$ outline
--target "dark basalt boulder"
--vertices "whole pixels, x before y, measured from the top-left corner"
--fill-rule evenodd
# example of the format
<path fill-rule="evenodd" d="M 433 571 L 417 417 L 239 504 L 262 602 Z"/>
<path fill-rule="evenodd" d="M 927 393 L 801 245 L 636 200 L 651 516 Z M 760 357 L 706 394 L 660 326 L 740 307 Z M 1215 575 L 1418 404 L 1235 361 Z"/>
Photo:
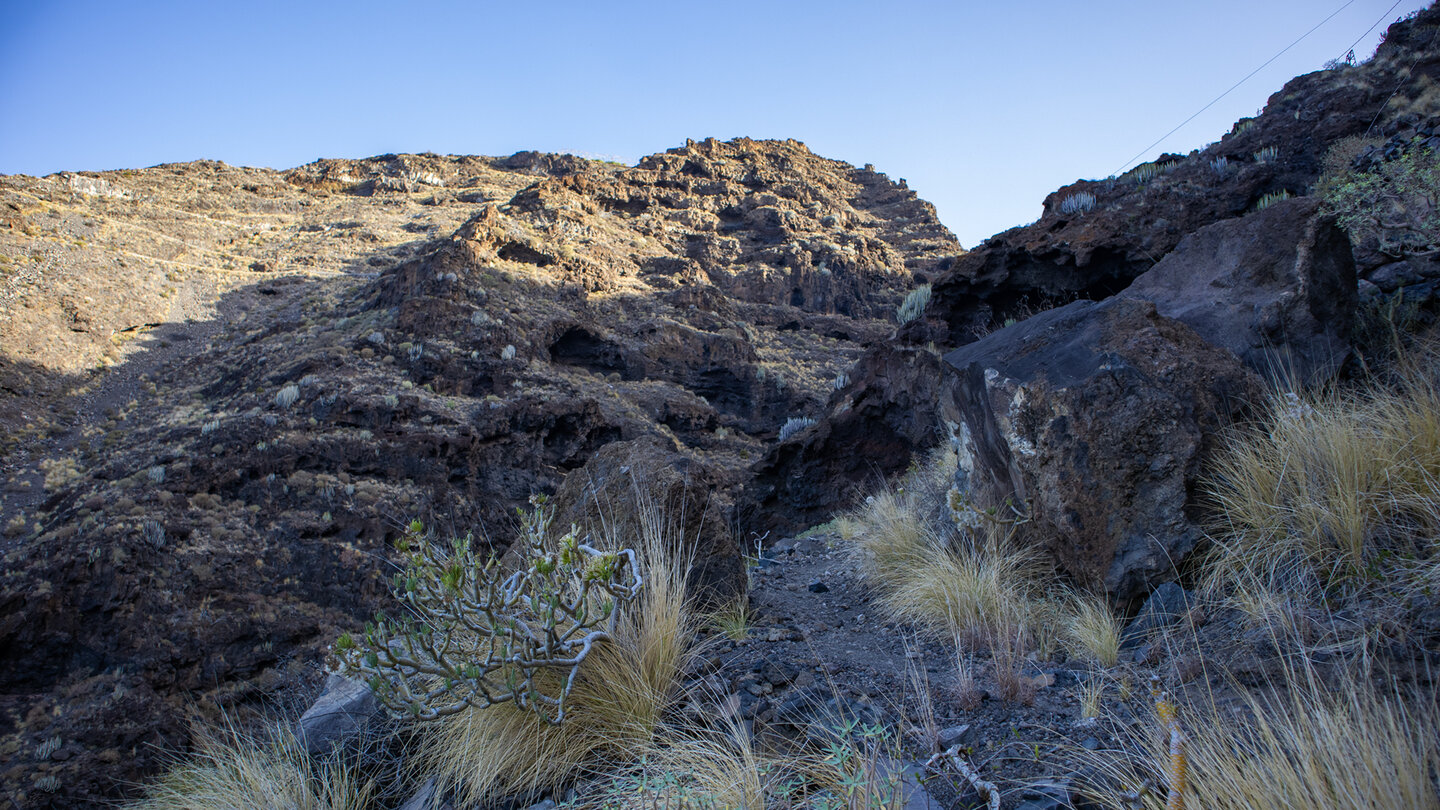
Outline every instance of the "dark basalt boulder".
<path fill-rule="evenodd" d="M 752 468 L 752 477 L 739 498 L 742 525 L 752 532 L 793 532 L 824 521 L 835 512 L 850 505 L 857 489 L 905 470 L 916 452 L 935 446 L 941 438 L 937 403 L 943 376 L 941 359 L 929 350 L 886 346 L 868 353 L 849 373 L 849 385 L 832 397 L 826 416 L 812 427 L 775 446 L 768 455 Z"/>
<path fill-rule="evenodd" d="M 1160 314 L 1186 323 L 1211 344 L 1230 350 L 1255 371 L 1284 381 L 1309 384 L 1330 379 L 1349 355 L 1351 329 L 1357 300 L 1355 266 L 1347 236 L 1319 212 L 1319 203 L 1310 197 L 1283 201 L 1247 217 L 1215 223 L 1188 236 L 1156 266 L 1139 277 L 1120 297 L 1154 301 Z"/>
<path fill-rule="evenodd" d="M 957 486 L 982 508 L 1011 501 L 1029 511 L 1028 535 L 1043 543 L 1063 569 L 1083 583 L 1101 586 L 1121 604 L 1142 598 L 1156 584 L 1174 578 L 1177 567 L 1200 540 L 1195 484 L 1219 430 L 1262 394 L 1261 380 L 1227 351 L 1210 345 L 1186 325 L 1158 314 L 1153 303 L 1118 298 L 1101 303 L 1076 302 L 1026 320 L 945 356 L 953 371 L 940 400 L 960 452 Z"/>

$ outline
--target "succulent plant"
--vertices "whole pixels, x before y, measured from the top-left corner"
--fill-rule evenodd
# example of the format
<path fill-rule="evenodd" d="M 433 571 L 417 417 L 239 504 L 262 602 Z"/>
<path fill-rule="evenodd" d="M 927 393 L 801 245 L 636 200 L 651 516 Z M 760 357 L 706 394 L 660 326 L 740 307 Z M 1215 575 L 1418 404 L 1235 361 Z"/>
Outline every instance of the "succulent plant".
<path fill-rule="evenodd" d="M 405 571 L 395 577 L 394 594 L 404 605 L 404 617 L 395 620 L 379 615 L 360 636 L 343 634 L 332 647 L 341 673 L 366 680 L 384 705 L 395 714 L 429 721 L 468 709 L 510 702 L 554 725 L 565 719 L 566 703 L 580 666 L 596 644 L 611 637 L 622 611 L 637 597 L 644 583 L 633 550 L 602 551 L 589 545 L 573 526 L 556 540 L 549 537 L 553 511 L 543 497 L 534 497 L 532 511 L 519 513 L 529 557 L 521 569 L 507 575 L 494 557 L 477 555 L 471 536 L 459 538 L 447 550 L 415 520 L 398 545 L 408 558 Z"/>

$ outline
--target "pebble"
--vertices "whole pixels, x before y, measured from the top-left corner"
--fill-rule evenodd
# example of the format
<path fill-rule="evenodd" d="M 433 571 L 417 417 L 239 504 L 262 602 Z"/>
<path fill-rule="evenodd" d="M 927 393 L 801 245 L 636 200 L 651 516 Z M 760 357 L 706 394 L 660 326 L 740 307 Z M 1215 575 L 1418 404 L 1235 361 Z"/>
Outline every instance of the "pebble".
<path fill-rule="evenodd" d="M 807 590 L 813 593 L 824 593 L 829 592 L 829 588 L 822 580 L 814 580 L 807 586 Z"/>

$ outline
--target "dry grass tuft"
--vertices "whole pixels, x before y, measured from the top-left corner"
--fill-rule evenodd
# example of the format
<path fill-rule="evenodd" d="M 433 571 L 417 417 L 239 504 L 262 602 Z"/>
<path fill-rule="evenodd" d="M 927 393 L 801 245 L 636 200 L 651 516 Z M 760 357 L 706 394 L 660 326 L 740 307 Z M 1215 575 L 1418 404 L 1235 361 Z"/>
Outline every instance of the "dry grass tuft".
<path fill-rule="evenodd" d="M 634 761 L 651 748 L 684 671 L 696 653 L 693 643 L 697 622 L 685 584 L 690 562 L 677 552 L 678 540 L 667 528 L 662 518 L 652 510 L 639 523 L 640 538 L 628 538 L 624 545 L 635 547 L 647 579 L 641 594 L 623 617 L 613 639 L 596 647 L 581 668 L 564 722 L 554 727 L 536 721 L 536 717 L 508 703 L 468 712 L 437 722 L 419 757 L 422 772 L 437 775 L 458 789 L 466 803 L 480 804 L 499 795 L 534 790 L 549 790 L 582 776 L 603 773 L 607 767 Z M 612 547 L 622 545 L 617 538 L 610 538 Z"/>
<path fill-rule="evenodd" d="M 1209 489 L 1222 516 L 1214 549 L 1206 562 L 1209 590 L 1220 593 L 1233 592 L 1237 583 L 1249 583 L 1271 593 L 1298 596 L 1311 603 L 1360 593 L 1402 595 L 1434 587 L 1440 539 L 1440 394 L 1434 375 L 1438 366 L 1433 349 L 1399 359 L 1398 383 L 1350 394 L 1332 393 L 1304 397 L 1287 391 L 1276 394 L 1264 419 L 1233 437 L 1219 457 Z"/>
<path fill-rule="evenodd" d="M 735 641 L 742 641 L 748 638 L 754 621 L 754 616 L 751 610 L 747 596 L 742 595 L 728 605 L 710 616 L 711 624 L 728 638 Z"/>
<path fill-rule="evenodd" d="M 1321 684 L 1314 672 L 1291 668 L 1279 688 L 1258 695 L 1248 694 L 1233 711 L 1214 706 L 1180 708 L 1179 717 L 1184 731 L 1183 806 L 1211 810 L 1282 807 L 1333 810 L 1357 808 L 1440 808 L 1435 775 L 1440 772 L 1440 717 L 1435 694 L 1411 695 L 1376 688 L 1352 670 L 1337 684 Z M 1092 754 L 1112 784 L 1094 795 L 1106 807 L 1127 808 L 1136 806 L 1123 795 L 1148 782 L 1151 788 L 1140 807 L 1163 808 L 1173 763 L 1166 736 L 1152 726 L 1148 735 L 1131 739 L 1127 751 Z"/>
<path fill-rule="evenodd" d="M 1115 666 L 1118 660 L 1120 646 L 1121 622 L 1104 596 L 1086 593 L 1074 593 L 1066 601 L 1064 609 L 1064 628 L 1063 637 L 1067 650 L 1071 656 L 1108 668 Z"/>
<path fill-rule="evenodd" d="M 892 617 L 924 629 L 941 638 L 958 638 L 983 645 L 1002 633 L 1008 636 L 1018 627 L 1024 629 L 1047 612 L 1037 586 L 1041 566 L 1038 554 L 1014 543 L 1004 531 L 958 533 L 945 510 L 944 486 L 956 462 L 953 451 L 938 453 L 896 485 L 884 486 L 842 522 L 842 534 L 851 544 L 852 558 L 879 592 L 881 605 Z"/>
<path fill-rule="evenodd" d="M 752 737 L 743 727 L 733 723 L 723 731 L 709 731 L 693 728 L 664 728 L 634 768 L 604 784 L 601 790 L 577 799 L 576 806 L 590 810 L 652 810 L 656 808 L 731 808 L 767 807 L 767 797 L 775 791 L 782 769 L 757 751 Z"/>
<path fill-rule="evenodd" d="M 361 776 L 356 767 L 336 758 L 312 758 L 286 725 L 282 724 L 262 734 L 249 734 L 229 725 L 222 729 L 199 728 L 195 734 L 195 752 L 188 758 L 176 762 L 160 779 L 146 788 L 146 798 L 131 806 L 137 810 L 230 810 L 234 808 L 262 808 L 278 810 L 355 810 L 370 807 L 375 789 L 374 782 Z"/>
<path fill-rule="evenodd" d="M 849 541 L 853 559 L 877 590 L 880 607 L 892 618 L 970 648 L 988 648 L 993 656 L 993 674 L 1003 698 L 1027 703 L 1033 697 L 1034 685 L 1023 673 L 1027 653 L 1047 646 L 1055 638 L 1062 611 L 1050 592 L 1056 589 L 1040 550 L 1017 541 L 1014 531 L 1024 518 L 1017 510 L 1013 519 L 998 518 L 961 504 L 969 512 L 971 527 L 958 527 L 948 491 L 956 460 L 952 450 L 937 453 L 895 485 L 884 487 L 842 521 L 842 535 Z"/>

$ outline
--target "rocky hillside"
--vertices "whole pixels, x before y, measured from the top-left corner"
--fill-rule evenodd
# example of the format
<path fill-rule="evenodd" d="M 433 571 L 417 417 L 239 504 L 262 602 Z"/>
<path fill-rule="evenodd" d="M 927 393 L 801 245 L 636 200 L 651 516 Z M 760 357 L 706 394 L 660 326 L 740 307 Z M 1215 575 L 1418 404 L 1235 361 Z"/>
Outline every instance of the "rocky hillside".
<path fill-rule="evenodd" d="M 964 252 L 923 201 L 882 174 L 816 156 L 796 141 L 693 142 L 626 167 L 537 152 L 498 158 L 410 155 L 317 162 L 286 173 L 199 163 L 117 172 L 0 178 L 0 440 L 5 449 L 0 524 L 0 788 L 23 806 L 86 806 L 119 800 L 190 739 L 190 715 L 280 706 L 318 683 L 325 646 L 386 603 L 400 528 L 413 517 L 504 551 L 514 536 L 514 510 L 535 493 L 553 494 L 566 522 L 600 521 L 595 505 L 624 502 L 642 481 L 683 523 L 697 560 L 693 581 L 714 602 L 746 588 L 739 544 L 757 536 L 797 561 L 792 570 L 756 551 L 763 606 L 777 623 L 764 642 L 792 657 L 821 638 L 838 657 L 891 656 L 860 666 L 767 666 L 742 645 L 709 668 L 742 711 L 775 719 L 816 674 L 852 679 L 830 688 L 867 697 L 905 673 L 900 623 L 877 619 L 855 568 L 821 540 L 791 537 L 853 503 L 873 479 L 914 466 L 918 451 L 946 442 L 955 452 L 926 510 L 943 515 L 1013 515 L 1015 535 L 1045 549 L 1067 585 L 1088 586 L 1128 610 L 1175 581 L 1206 535 L 1202 478 L 1228 425 L 1252 415 L 1278 377 L 1317 384 L 1352 370 L 1360 314 L 1433 307 L 1440 267 L 1436 252 L 1398 255 L 1340 228 L 1313 193 L 1325 167 L 1383 164 L 1440 132 L 1440 7 L 1395 25 L 1374 60 L 1298 77 L 1219 141 L 1185 156 L 1167 154 L 1120 177 L 1073 183 L 1047 198 L 1044 217 Z M 992 710 L 985 734 L 1016 736 L 1007 705 Z M 897 307 L 920 288 L 931 296 L 899 325 Z M 1419 646 L 1434 647 L 1440 624 L 1417 622 Z M 1429 593 L 1404 610 L 1432 611 Z"/>
<path fill-rule="evenodd" d="M 853 360 L 893 332 L 895 308 L 906 292 L 961 250 L 927 203 L 881 174 L 812 155 L 801 143 L 742 141 L 691 143 L 626 168 L 563 156 L 523 153 L 504 159 L 410 155 L 314 163 L 286 173 L 202 163 L 90 175 L 3 178 L 4 408 L 6 422 L 5 579 L 0 595 L 0 712 L 6 792 L 47 800 L 41 779 L 63 806 L 115 798 L 186 740 L 188 707 L 265 704 L 313 678 L 324 647 L 384 603 L 397 528 L 414 516 L 504 546 L 512 538 L 514 509 L 533 493 L 553 493 L 576 474 L 599 485 L 638 466 L 679 471 L 710 500 L 697 507 L 701 583 L 720 596 L 744 587 L 728 506 L 750 463 L 763 456 L 787 421 L 820 414 Z M 55 738 L 62 744 L 37 760 L 36 748 Z"/>
<path fill-rule="evenodd" d="M 1132 297 L 1159 300 L 1151 282 L 1143 294 L 1131 285 L 1181 247 L 1195 260 L 1227 252 L 1232 271 L 1241 252 L 1289 251 L 1260 260 L 1269 267 L 1292 265 L 1320 240 L 1337 261 L 1350 262 L 1350 245 L 1338 246 L 1302 222 L 1291 222 L 1279 242 L 1257 219 L 1272 202 L 1311 194 L 1332 148 L 1392 156 L 1413 139 L 1431 139 L 1440 128 L 1440 9 L 1432 8 L 1392 26 L 1372 60 L 1299 76 L 1272 95 L 1259 116 L 1241 120 L 1217 141 L 1186 155 L 1164 154 L 1117 177 L 1078 181 L 1047 195 L 1040 220 L 1002 232 L 940 266 L 925 313 L 902 326 L 894 341 L 873 348 L 862 357 L 817 429 L 778 446 L 756 469 L 756 481 L 742 500 L 752 528 L 798 529 L 816 522 L 852 500 L 857 487 L 877 474 L 903 471 L 916 449 L 932 446 L 946 436 L 937 392 L 947 371 L 937 355 L 974 342 L 1024 318 L 1079 300 L 1100 300 L 1129 290 Z M 1348 337 L 1335 332 L 1312 347 L 1313 324 L 1283 338 L 1282 317 L 1257 338 L 1252 323 L 1235 327 L 1245 346 L 1212 331 L 1221 325 L 1195 308 L 1198 289 L 1161 312 L 1186 320 L 1178 311 L 1190 310 L 1208 337 L 1243 356 L 1262 372 L 1262 344 L 1287 343 L 1298 352 L 1325 352 L 1327 374 L 1348 354 Z M 1440 263 L 1381 252 L 1373 242 L 1352 246 L 1359 288 L 1376 305 L 1407 285 L 1412 306 L 1432 295 Z M 1351 292 L 1322 301 L 1308 292 L 1321 320 L 1334 325 L 1348 318 Z"/>

